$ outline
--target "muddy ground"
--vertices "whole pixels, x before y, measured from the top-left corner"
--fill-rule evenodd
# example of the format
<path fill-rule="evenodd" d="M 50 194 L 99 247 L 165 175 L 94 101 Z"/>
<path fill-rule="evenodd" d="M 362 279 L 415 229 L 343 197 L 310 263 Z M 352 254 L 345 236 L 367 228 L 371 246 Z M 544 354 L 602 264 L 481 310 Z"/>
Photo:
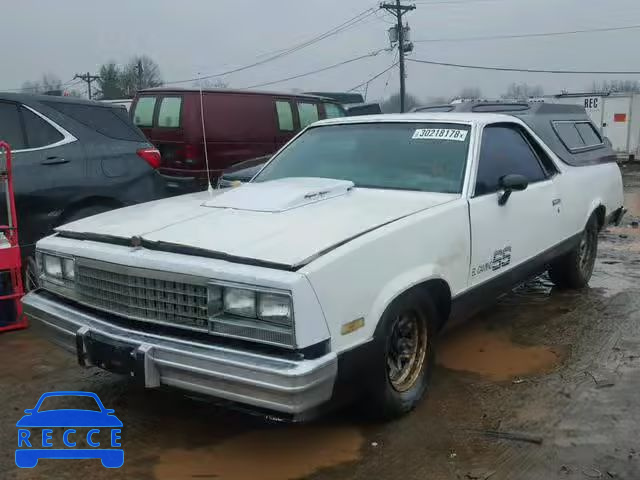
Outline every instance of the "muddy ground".
<path fill-rule="evenodd" d="M 428 397 L 409 417 L 383 425 L 369 423 L 353 408 L 307 425 L 281 425 L 226 410 L 172 392 L 140 390 L 126 379 L 95 369 L 80 369 L 73 358 L 27 331 L 0 335 L 0 479 L 159 479 L 273 480 L 307 478 L 316 480 L 349 479 L 578 479 L 599 478 L 640 479 L 640 231 L 629 224 L 640 217 L 640 168 L 625 167 L 626 203 L 631 212 L 623 227 L 611 229 L 602 235 L 598 262 L 591 288 L 580 292 L 556 292 L 543 277 L 524 286 L 472 321 L 450 330 L 439 342 L 439 361 Z M 25 408 L 31 408 L 43 392 L 61 389 L 95 391 L 123 422 L 124 467 L 118 470 L 105 470 L 98 461 L 42 460 L 34 470 L 16 469 L 13 457 L 17 439 L 16 423 Z"/>

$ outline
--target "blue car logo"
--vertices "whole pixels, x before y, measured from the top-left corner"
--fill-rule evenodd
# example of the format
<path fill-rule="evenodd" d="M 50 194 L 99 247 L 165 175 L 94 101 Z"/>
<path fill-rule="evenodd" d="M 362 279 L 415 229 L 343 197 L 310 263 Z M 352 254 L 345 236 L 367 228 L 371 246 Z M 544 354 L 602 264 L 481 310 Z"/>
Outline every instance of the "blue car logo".
<path fill-rule="evenodd" d="M 100 459 L 105 468 L 120 468 L 124 462 L 124 453 L 120 443 L 122 423 L 114 414 L 114 410 L 105 408 L 96 393 L 72 391 L 46 393 L 42 395 L 34 408 L 25 410 L 26 415 L 17 422 L 18 432 L 18 447 L 15 452 L 15 464 L 21 468 L 34 468 L 40 459 Z M 47 409 L 43 402 L 51 403 L 51 400 L 67 400 L 68 398 L 61 399 L 56 397 L 82 397 L 83 402 L 89 401 L 93 409 Z M 53 429 L 63 429 L 61 445 L 54 445 Z M 86 443 L 87 448 L 75 448 L 79 442 Z M 36 433 L 35 428 L 41 429 L 41 435 Z M 107 442 L 104 438 L 108 433 Z"/>

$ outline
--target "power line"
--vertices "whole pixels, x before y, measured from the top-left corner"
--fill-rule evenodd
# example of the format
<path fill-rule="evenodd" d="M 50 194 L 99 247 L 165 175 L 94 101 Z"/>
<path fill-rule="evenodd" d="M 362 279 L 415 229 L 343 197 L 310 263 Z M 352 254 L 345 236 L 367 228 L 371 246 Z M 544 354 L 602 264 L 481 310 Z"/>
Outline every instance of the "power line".
<path fill-rule="evenodd" d="M 627 30 L 636 29 L 640 28 L 640 24 L 634 25 L 615 27 L 599 28 L 576 30 L 568 31 L 548 32 L 521 34 L 506 35 L 484 36 L 471 37 L 449 38 L 426 39 L 414 40 L 414 43 L 428 43 L 451 42 L 482 41 L 488 40 L 507 39 L 545 37 L 571 35 L 586 33 L 603 32 Z"/>
<path fill-rule="evenodd" d="M 385 49 L 381 49 L 371 53 L 346 60 L 332 65 L 308 72 L 292 76 L 277 80 L 271 81 L 249 86 L 243 88 L 249 89 L 262 87 L 284 82 L 308 76 L 326 71 L 332 69 L 364 59 L 379 55 L 382 52 L 390 50 L 386 48 Z"/>
<path fill-rule="evenodd" d="M 340 33 L 352 27 L 372 15 L 377 11 L 375 8 L 369 8 L 339 25 L 329 30 L 306 41 L 272 55 L 262 60 L 243 66 L 219 73 L 188 79 L 169 82 L 165 82 L 165 85 L 172 85 L 186 83 L 218 77 L 225 76 L 259 66 L 291 54 L 296 52 L 332 36 Z"/>
<path fill-rule="evenodd" d="M 357 90 L 362 87 L 368 84 L 390 71 L 397 66 L 399 62 L 395 61 L 392 65 L 381 72 L 368 79 L 368 80 L 348 90 L 347 91 L 347 92 L 351 92 Z"/>
<path fill-rule="evenodd" d="M 407 61 L 418 63 L 459 68 L 483 70 L 500 71 L 510 72 L 533 73 L 567 74 L 588 74 L 597 75 L 601 74 L 612 75 L 640 75 L 640 71 L 593 71 L 571 70 L 530 69 L 525 68 L 509 67 L 482 66 L 478 65 L 470 65 L 415 59 L 407 59 Z"/>

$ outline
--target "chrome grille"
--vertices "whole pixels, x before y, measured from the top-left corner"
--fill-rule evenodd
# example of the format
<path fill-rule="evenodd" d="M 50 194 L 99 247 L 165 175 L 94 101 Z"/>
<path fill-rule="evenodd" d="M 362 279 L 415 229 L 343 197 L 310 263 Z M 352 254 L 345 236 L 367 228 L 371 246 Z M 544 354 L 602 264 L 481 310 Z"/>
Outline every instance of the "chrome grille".
<path fill-rule="evenodd" d="M 130 318 L 203 331 L 208 331 L 207 290 L 206 286 L 155 278 L 136 269 L 135 274 L 115 272 L 95 266 L 78 264 L 76 275 L 76 289 L 79 300 L 90 306 Z"/>

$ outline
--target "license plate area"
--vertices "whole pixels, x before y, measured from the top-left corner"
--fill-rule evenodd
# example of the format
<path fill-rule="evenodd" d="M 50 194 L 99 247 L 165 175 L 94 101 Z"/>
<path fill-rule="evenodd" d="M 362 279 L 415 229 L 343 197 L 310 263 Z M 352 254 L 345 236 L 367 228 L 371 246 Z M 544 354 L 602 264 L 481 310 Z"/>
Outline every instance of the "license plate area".
<path fill-rule="evenodd" d="M 133 377 L 142 374 L 144 377 L 144 371 L 140 372 L 140 366 L 136 356 L 137 346 L 107 338 L 91 332 L 83 337 L 85 363 L 102 368 L 109 371 L 120 374 L 129 375 Z"/>

